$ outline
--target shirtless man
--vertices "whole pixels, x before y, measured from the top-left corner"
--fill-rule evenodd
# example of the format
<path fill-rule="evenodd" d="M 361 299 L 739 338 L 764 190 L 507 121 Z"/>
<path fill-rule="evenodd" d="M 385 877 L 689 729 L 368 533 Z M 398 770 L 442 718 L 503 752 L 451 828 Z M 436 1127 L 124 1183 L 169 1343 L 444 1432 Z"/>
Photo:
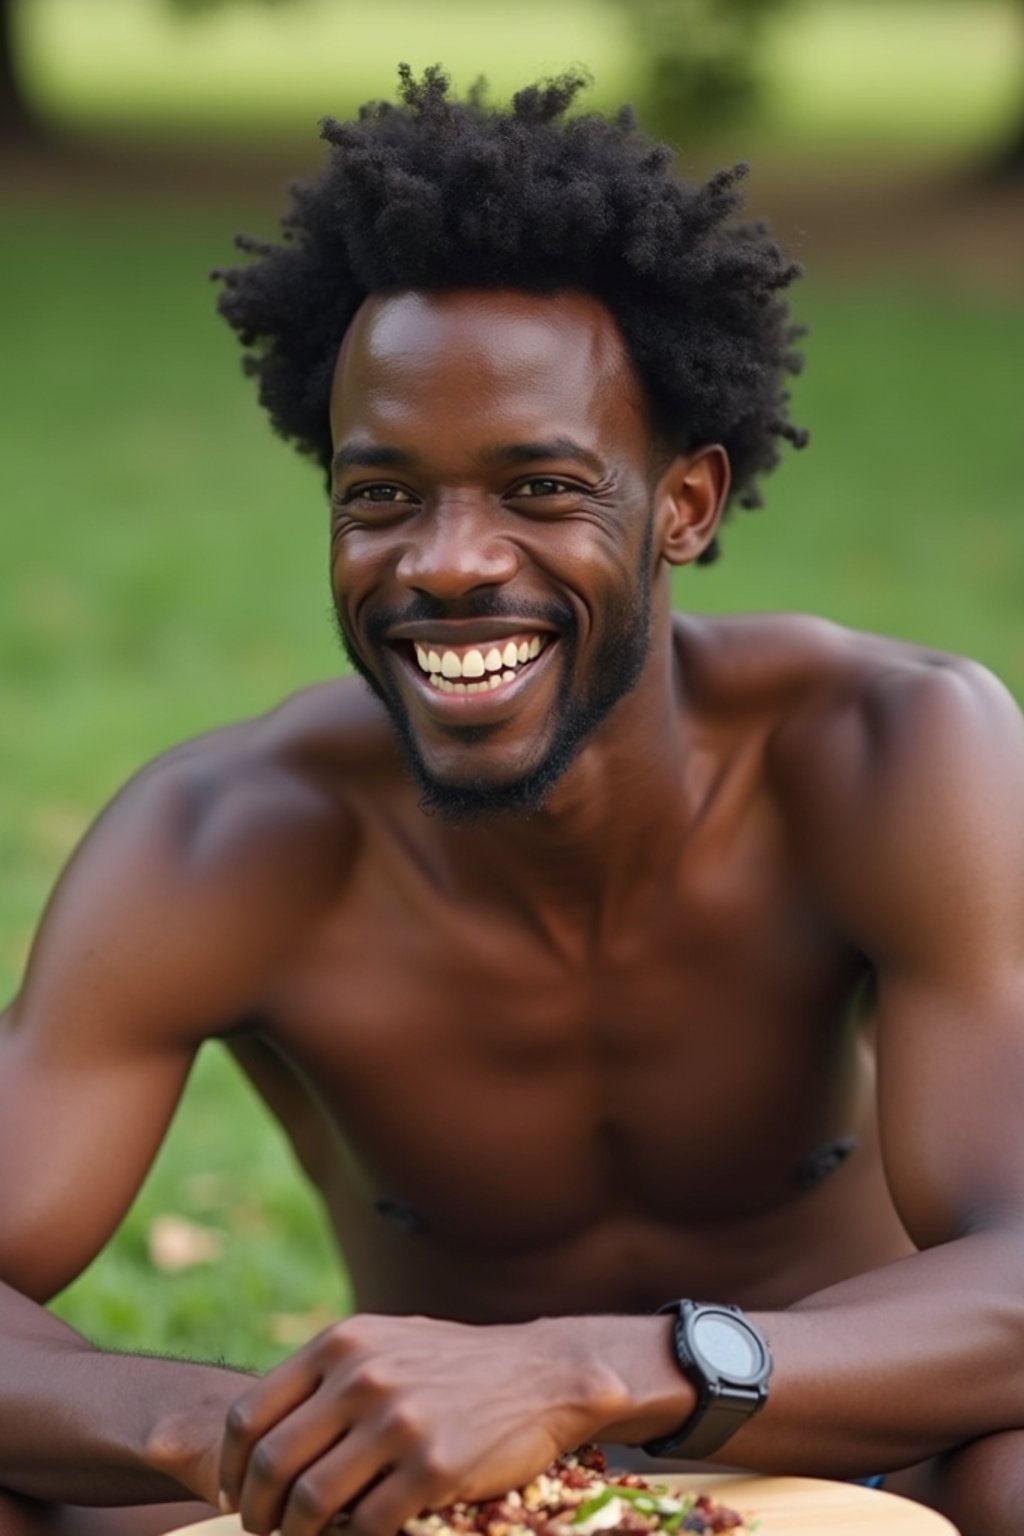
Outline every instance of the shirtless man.
<path fill-rule="evenodd" d="M 289 241 L 228 275 L 222 307 L 248 347 L 275 425 L 331 469 L 331 587 L 344 644 L 363 679 L 328 684 L 167 754 L 128 784 L 74 857 L 45 916 L 24 983 L 0 1033 L 0 1473 L 2 1534 L 149 1531 L 185 1522 L 190 1497 L 240 1508 L 248 1531 L 313 1536 L 346 1507 L 354 1536 L 389 1536 L 417 1510 L 510 1487 L 580 1440 L 677 1442 L 720 1465 L 851 1478 L 919 1467 L 918 1488 L 977 1536 L 1006 1536 L 1024 1510 L 1024 728 L 1003 688 L 971 663 L 799 618 L 695 620 L 670 613 L 669 571 L 708 556 L 730 493 L 747 502 L 790 427 L 783 384 L 792 333 L 780 293 L 792 274 L 764 232 L 730 233 L 735 177 L 687 188 L 626 120 L 565 125 L 574 82 L 525 93 L 509 115 L 453 102 L 436 74 L 405 83 L 404 106 L 329 129 L 334 165 L 298 202 Z M 98 1352 L 39 1306 L 84 1267 L 114 1231 L 159 1147 L 198 1045 L 223 1038 L 286 1129 L 333 1217 L 360 1308 L 256 1383 L 232 1369 Z M 743 1308 L 731 1340 L 754 1351 L 756 1391 L 726 1393 L 731 1422 L 709 1448 L 702 1378 L 676 1356 L 677 1319 L 656 1310 L 679 1297 Z"/>

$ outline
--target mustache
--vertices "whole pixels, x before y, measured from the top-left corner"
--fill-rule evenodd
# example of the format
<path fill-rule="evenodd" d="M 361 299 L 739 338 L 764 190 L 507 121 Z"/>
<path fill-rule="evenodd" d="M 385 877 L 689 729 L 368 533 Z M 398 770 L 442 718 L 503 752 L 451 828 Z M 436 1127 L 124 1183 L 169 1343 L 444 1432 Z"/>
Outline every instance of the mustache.
<path fill-rule="evenodd" d="M 552 627 L 563 635 L 571 635 L 576 627 L 576 618 L 571 606 L 553 600 L 526 608 L 521 604 L 512 602 L 500 591 L 481 589 L 453 602 L 445 602 L 425 593 L 416 594 L 406 606 L 376 609 L 365 617 L 363 627 L 369 642 L 380 645 L 394 626 L 411 622 L 457 620 L 500 617 L 522 621 L 526 627 L 533 621 Z"/>

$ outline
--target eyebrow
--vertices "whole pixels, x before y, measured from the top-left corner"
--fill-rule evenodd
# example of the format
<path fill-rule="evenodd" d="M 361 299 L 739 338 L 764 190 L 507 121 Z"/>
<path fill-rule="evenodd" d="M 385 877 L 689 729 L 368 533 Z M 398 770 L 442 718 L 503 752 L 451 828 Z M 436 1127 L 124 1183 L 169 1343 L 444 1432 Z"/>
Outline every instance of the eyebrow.
<path fill-rule="evenodd" d="M 598 456 L 569 437 L 559 436 L 552 439 L 504 444 L 486 449 L 481 456 L 484 463 L 498 463 L 519 464 L 556 459 L 572 459 L 585 465 L 598 475 L 607 473 L 607 466 Z"/>
<path fill-rule="evenodd" d="M 544 461 L 572 459 L 585 465 L 598 475 L 606 473 L 607 467 L 598 456 L 569 437 L 560 436 L 548 440 L 519 442 L 496 445 L 485 449 L 480 456 L 483 463 L 518 465 Z M 358 442 L 341 446 L 333 455 L 331 465 L 333 472 L 358 466 L 383 469 L 414 468 L 417 462 L 416 455 L 396 447 Z"/>
<path fill-rule="evenodd" d="M 341 446 L 334 454 L 330 465 L 334 471 L 355 466 L 362 466 L 374 468 L 412 468 L 416 462 L 416 456 L 401 449 L 383 445 L 357 442 Z"/>

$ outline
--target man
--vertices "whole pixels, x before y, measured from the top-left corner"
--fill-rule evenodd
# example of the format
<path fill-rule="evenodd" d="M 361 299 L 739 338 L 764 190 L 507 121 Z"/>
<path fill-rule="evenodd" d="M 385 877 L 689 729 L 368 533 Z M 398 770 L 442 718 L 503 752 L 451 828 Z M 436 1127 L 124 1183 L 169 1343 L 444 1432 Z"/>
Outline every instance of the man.
<path fill-rule="evenodd" d="M 0 1036 L 0 1477 L 2 1533 L 150 1531 L 184 1523 L 189 1496 L 241 1511 L 247 1530 L 313 1536 L 344 1508 L 356 1536 L 387 1536 L 418 1510 L 500 1491 L 533 1475 L 559 1452 L 591 1438 L 723 1465 L 851 1478 L 894 1472 L 977 1536 L 1009 1532 L 1024 1509 L 1024 1042 L 1024 729 L 996 681 L 970 663 L 798 618 L 695 620 L 670 613 L 669 570 L 710 557 L 729 500 L 751 505 L 780 440 L 803 441 L 788 419 L 782 378 L 797 365 L 782 290 L 794 274 L 763 230 L 734 227 L 735 175 L 684 185 L 627 118 L 565 120 L 578 80 L 524 92 L 508 114 L 456 102 L 437 71 L 353 124 L 327 124 L 335 160 L 318 186 L 299 192 L 285 243 L 226 276 L 223 312 L 240 333 L 275 426 L 330 470 L 332 591 L 344 646 L 362 678 L 308 690 L 272 713 L 171 751 L 126 787 L 70 862 Z M 332 1214 L 360 1309 L 256 1383 L 227 1368 L 99 1353 L 39 1307 L 89 1261 L 116 1227 L 158 1147 L 199 1044 L 222 1037 L 280 1119 Z"/>

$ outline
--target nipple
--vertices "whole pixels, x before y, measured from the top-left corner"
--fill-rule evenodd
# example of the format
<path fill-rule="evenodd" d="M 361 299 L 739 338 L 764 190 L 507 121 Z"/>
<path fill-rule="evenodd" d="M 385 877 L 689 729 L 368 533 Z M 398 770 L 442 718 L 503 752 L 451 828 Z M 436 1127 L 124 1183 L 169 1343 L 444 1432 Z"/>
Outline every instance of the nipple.
<path fill-rule="evenodd" d="M 400 1230 L 412 1234 L 423 1233 L 426 1229 L 426 1224 L 416 1211 L 403 1202 L 387 1197 L 382 1197 L 374 1201 L 373 1208 L 377 1214 Z"/>
<path fill-rule="evenodd" d="M 800 1166 L 797 1173 L 797 1183 L 804 1188 L 811 1188 L 817 1185 L 840 1168 L 858 1146 L 857 1137 L 850 1136 L 826 1143 L 811 1154 Z"/>

